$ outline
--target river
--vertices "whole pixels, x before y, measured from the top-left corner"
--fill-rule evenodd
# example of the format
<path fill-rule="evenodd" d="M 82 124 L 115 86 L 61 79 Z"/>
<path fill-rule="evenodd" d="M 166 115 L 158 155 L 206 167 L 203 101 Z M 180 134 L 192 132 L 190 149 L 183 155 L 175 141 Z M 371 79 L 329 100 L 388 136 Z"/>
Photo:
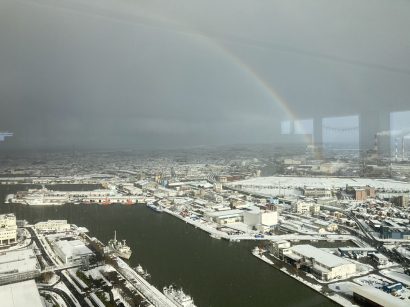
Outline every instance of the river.
<path fill-rule="evenodd" d="M 18 219 L 25 219 L 31 223 L 49 219 L 66 219 L 71 223 L 88 228 L 91 235 L 106 243 L 113 235 L 114 230 L 117 230 L 117 238 L 126 240 L 134 252 L 129 262 L 133 267 L 140 264 L 152 275 L 150 281 L 161 290 L 164 285 L 174 284 L 181 287 L 192 296 L 198 306 L 222 307 L 233 306 L 336 306 L 334 303 L 307 287 L 279 271 L 267 265 L 252 255 L 251 251 L 256 242 L 231 243 L 224 240 L 215 240 L 203 231 L 196 229 L 180 220 L 165 213 L 157 213 L 141 205 L 130 206 L 114 205 L 107 206 L 95 205 L 73 205 L 38 207 L 1 203 L 0 213 L 15 213 Z M 4 202 L 5 195 L 28 187 L 19 186 L 0 186 L 0 201 Z"/>

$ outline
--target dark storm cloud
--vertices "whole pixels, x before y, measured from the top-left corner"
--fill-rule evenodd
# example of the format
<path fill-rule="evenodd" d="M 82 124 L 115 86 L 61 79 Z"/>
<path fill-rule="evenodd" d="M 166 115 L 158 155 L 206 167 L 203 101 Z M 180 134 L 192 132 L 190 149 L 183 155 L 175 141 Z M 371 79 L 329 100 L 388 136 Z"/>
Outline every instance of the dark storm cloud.
<path fill-rule="evenodd" d="M 410 4 L 403 1 L 333 1 L 277 1 L 258 3 L 254 1 L 225 1 L 217 5 L 201 0 L 185 2 L 179 1 L 98 1 L 0 0 L 0 129 L 14 131 L 16 142 L 25 146 L 69 146 L 73 145 L 95 147 L 136 146 L 172 146 L 234 142 L 269 142 L 275 138 L 280 120 L 289 116 L 266 88 L 266 84 L 280 94 L 295 112 L 306 117 L 313 117 L 313 111 L 320 110 L 323 115 L 352 114 L 373 106 L 380 107 L 390 103 L 397 109 L 407 109 L 410 92 L 410 46 L 402 31 L 410 27 Z"/>

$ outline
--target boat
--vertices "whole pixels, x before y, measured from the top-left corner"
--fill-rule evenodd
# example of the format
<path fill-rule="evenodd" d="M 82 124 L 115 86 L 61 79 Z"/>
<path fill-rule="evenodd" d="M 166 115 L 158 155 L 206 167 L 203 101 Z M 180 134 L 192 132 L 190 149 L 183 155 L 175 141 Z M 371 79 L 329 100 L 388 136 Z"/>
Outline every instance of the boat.
<path fill-rule="evenodd" d="M 135 271 L 139 274 L 141 275 L 145 272 L 144 271 L 141 265 L 137 265 L 139 266 L 135 267 Z"/>
<path fill-rule="evenodd" d="M 169 299 L 175 304 L 180 307 L 196 307 L 192 298 L 192 297 L 184 293 L 182 289 L 175 289 L 171 284 L 171 286 L 163 288 L 163 292 L 165 296 Z"/>
<path fill-rule="evenodd" d="M 146 279 L 150 278 L 151 276 L 150 272 L 149 274 L 148 271 L 145 270 L 143 277 Z"/>
<path fill-rule="evenodd" d="M 163 210 L 161 206 L 159 205 L 155 205 L 155 203 L 151 202 L 149 203 L 147 203 L 147 207 L 148 207 L 156 212 L 162 212 Z"/>
<path fill-rule="evenodd" d="M 236 238 L 230 238 L 230 241 L 233 242 L 240 242 L 240 239 Z"/>
<path fill-rule="evenodd" d="M 129 259 L 131 256 L 132 252 L 130 247 L 126 244 L 126 240 L 121 241 L 123 242 L 117 240 L 116 237 L 116 230 L 114 233 L 114 239 L 109 240 L 108 245 L 111 250 L 112 251 L 118 256 L 125 259 Z"/>
<path fill-rule="evenodd" d="M 216 239 L 221 239 L 221 236 L 217 234 L 213 233 L 212 234 L 211 232 L 210 237 Z"/>
<path fill-rule="evenodd" d="M 146 279 L 150 277 L 151 277 L 150 273 L 148 273 L 148 271 L 143 269 L 143 267 L 139 264 L 136 268 L 135 266 L 135 271 L 140 275 L 144 277 Z"/>

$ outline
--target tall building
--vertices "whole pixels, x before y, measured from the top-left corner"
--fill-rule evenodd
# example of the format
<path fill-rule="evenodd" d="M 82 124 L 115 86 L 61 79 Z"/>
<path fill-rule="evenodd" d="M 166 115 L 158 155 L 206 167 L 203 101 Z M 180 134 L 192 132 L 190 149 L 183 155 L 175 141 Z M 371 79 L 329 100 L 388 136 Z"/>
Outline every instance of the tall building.
<path fill-rule="evenodd" d="M 3 214 L 1 215 L 0 216 L 0 245 L 8 245 L 16 242 L 17 236 L 17 231 L 16 218 L 14 214 Z"/>
<path fill-rule="evenodd" d="M 376 196 L 375 188 L 373 187 L 368 186 L 360 187 L 346 186 L 346 193 L 348 194 L 354 199 L 358 201 L 364 201 L 368 199 L 369 198 L 375 198 Z"/>

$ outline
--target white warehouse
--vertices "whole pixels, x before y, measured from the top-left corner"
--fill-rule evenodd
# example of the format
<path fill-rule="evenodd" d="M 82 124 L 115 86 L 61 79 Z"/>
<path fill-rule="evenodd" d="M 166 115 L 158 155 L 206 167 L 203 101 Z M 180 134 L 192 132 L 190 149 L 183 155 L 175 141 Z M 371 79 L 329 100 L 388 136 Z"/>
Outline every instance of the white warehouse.
<path fill-rule="evenodd" d="M 257 230 L 261 231 L 265 231 L 278 224 L 278 212 L 276 211 L 266 211 L 260 210 L 257 206 L 255 209 L 248 211 L 244 211 L 243 216 L 243 222 L 249 226 L 255 227 Z"/>
<path fill-rule="evenodd" d="M 349 277 L 356 272 L 356 265 L 353 263 L 345 259 L 329 253 L 310 245 L 297 245 L 283 251 L 284 258 L 295 265 L 297 267 L 304 267 L 309 269 L 314 274 L 323 280 L 343 279 Z"/>
<path fill-rule="evenodd" d="M 77 264 L 81 263 L 82 258 L 91 256 L 94 253 L 80 240 L 61 240 L 54 242 L 54 249 L 56 253 L 63 262 L 67 264 Z"/>

